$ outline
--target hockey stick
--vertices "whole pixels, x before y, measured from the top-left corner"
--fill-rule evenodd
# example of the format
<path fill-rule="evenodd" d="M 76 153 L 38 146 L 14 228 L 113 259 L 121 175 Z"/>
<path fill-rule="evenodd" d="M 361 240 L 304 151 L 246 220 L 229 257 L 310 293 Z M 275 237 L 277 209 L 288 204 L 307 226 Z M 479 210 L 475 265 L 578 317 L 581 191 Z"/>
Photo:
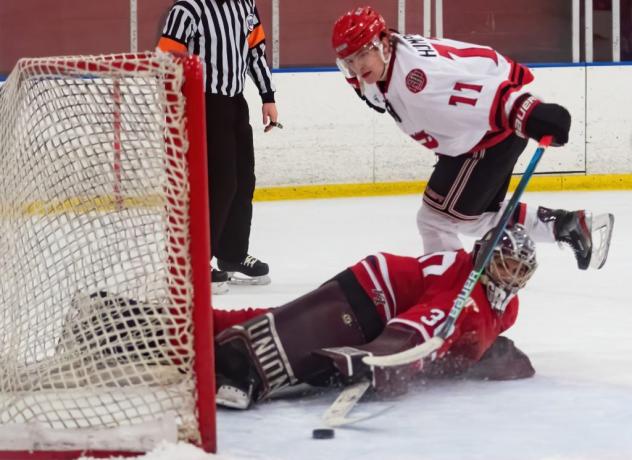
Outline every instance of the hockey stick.
<path fill-rule="evenodd" d="M 534 154 L 493 232 L 491 237 L 487 244 L 482 246 L 480 255 L 476 258 L 474 266 L 467 279 L 461 291 L 455 299 L 452 307 L 444 324 L 436 335 L 422 344 L 404 351 L 390 355 L 380 356 L 365 356 L 362 361 L 368 365 L 386 367 L 408 364 L 422 359 L 439 350 L 446 340 L 453 332 L 455 324 L 469 298 L 471 293 L 492 256 L 494 249 L 498 243 L 531 177 L 545 150 L 552 142 L 552 136 L 545 136 L 540 140 L 539 145 Z"/>
<path fill-rule="evenodd" d="M 388 406 L 371 413 L 364 413 L 348 418 L 348 414 L 352 411 L 371 385 L 369 381 L 360 381 L 343 389 L 340 394 L 323 415 L 322 420 L 326 426 L 332 428 L 346 426 L 376 417 L 392 407 Z"/>
<path fill-rule="evenodd" d="M 326 411 L 322 418 L 325 425 L 329 427 L 333 427 L 345 425 L 347 420 L 347 416 L 356 405 L 371 385 L 369 381 L 361 381 L 344 388 L 337 398 Z"/>

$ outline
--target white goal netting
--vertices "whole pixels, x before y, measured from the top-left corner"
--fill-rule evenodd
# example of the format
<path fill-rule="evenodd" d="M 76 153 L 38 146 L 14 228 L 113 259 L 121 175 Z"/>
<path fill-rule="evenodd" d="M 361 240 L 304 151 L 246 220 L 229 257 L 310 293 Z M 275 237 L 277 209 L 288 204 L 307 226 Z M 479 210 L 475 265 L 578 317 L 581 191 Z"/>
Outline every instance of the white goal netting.
<path fill-rule="evenodd" d="M 194 290 L 190 252 L 190 202 L 189 165 L 187 159 L 186 102 L 181 91 L 185 78 L 183 62 L 164 54 L 149 54 L 51 58 L 21 60 L 0 90 L 0 451 L 3 427 L 26 425 L 49 431 L 112 430 L 154 423 L 173 425 L 177 438 L 201 442 L 196 410 L 197 388 L 194 364 L 193 306 Z M 195 333 L 211 333 L 204 324 Z"/>

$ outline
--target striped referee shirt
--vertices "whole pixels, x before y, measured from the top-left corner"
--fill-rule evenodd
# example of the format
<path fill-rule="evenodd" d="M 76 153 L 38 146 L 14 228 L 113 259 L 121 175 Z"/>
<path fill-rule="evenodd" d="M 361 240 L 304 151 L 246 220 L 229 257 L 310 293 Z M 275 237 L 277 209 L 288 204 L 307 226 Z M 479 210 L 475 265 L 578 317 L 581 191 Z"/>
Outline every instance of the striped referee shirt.
<path fill-rule="evenodd" d="M 205 65 L 205 86 L 208 93 L 236 96 L 243 93 L 246 73 L 249 73 L 258 88 L 263 102 L 274 102 L 274 88 L 265 56 L 265 34 L 255 4 L 255 0 L 177 0 L 169 11 L 158 46 L 163 51 L 188 52 L 199 56 Z"/>

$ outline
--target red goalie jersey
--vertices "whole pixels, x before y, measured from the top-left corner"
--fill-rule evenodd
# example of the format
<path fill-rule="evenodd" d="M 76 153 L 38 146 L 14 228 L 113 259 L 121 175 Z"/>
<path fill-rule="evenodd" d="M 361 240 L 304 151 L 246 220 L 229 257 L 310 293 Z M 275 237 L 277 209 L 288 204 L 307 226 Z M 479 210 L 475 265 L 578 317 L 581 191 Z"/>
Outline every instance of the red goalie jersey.
<path fill-rule="evenodd" d="M 350 268 L 367 294 L 372 300 L 385 323 L 396 323 L 415 330 L 420 336 L 419 344 L 435 335 L 446 319 L 455 299 L 460 292 L 473 267 L 472 255 L 462 250 L 454 252 L 437 252 L 418 258 L 405 257 L 382 253 L 370 256 Z M 513 325 L 518 314 L 518 298 L 514 297 L 502 313 L 492 309 L 483 286 L 479 282 L 474 289 L 456 324 L 455 330 L 440 351 L 440 355 L 450 349 L 450 354 L 477 361 L 501 333 Z"/>

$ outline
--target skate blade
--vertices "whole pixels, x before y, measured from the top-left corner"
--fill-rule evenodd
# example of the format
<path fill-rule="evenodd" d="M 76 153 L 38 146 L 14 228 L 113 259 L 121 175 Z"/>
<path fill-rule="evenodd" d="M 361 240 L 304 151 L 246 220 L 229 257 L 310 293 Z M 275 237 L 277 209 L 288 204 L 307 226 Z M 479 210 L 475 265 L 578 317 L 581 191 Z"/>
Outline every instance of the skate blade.
<path fill-rule="evenodd" d="M 256 277 L 249 277 L 245 275 L 234 272 L 229 272 L 229 279 L 228 283 L 232 285 L 266 285 L 271 283 L 271 279 L 268 275 L 264 275 Z"/>
<path fill-rule="evenodd" d="M 601 269 L 604 265 L 608 257 L 614 223 L 614 214 L 601 214 L 593 217 L 591 230 L 593 246 L 590 267 L 594 269 Z"/>
<path fill-rule="evenodd" d="M 211 291 L 213 295 L 219 295 L 227 293 L 229 290 L 228 282 L 212 282 L 211 285 Z"/>

